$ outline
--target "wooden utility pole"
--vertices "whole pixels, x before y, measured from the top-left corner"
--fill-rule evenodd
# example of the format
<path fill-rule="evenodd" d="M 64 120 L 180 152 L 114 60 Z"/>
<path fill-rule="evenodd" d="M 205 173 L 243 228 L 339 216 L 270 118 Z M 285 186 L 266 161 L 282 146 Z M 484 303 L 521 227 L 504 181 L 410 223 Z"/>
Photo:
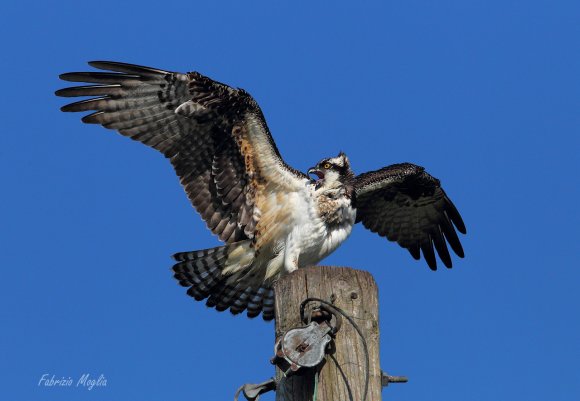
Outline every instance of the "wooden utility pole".
<path fill-rule="evenodd" d="M 300 303 L 307 298 L 314 297 L 331 302 L 351 316 L 360 328 L 367 344 L 369 357 L 369 379 L 367 401 L 381 401 L 381 371 L 379 359 L 378 292 L 374 278 L 367 272 L 341 267 L 317 266 L 309 268 L 300 269 L 280 279 L 274 286 L 276 295 L 275 311 L 276 315 L 276 338 L 292 328 L 304 326 L 300 319 Z M 336 335 L 332 353 L 326 357 L 326 361 L 320 370 L 316 394 L 316 401 L 362 401 L 365 384 L 365 358 L 362 340 L 354 328 L 347 320 L 343 319 L 342 326 Z M 276 401 L 312 401 L 314 392 L 314 369 L 301 371 L 294 375 L 287 377 L 277 367 L 276 375 L 279 382 L 277 390 Z"/>

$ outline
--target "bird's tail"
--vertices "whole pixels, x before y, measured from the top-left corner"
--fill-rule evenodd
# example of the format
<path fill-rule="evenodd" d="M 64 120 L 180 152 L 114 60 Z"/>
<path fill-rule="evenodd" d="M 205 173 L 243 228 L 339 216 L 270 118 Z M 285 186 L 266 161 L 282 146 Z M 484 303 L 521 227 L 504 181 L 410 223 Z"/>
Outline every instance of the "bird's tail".
<path fill-rule="evenodd" d="M 274 316 L 274 295 L 272 287 L 264 281 L 264 272 L 260 273 L 254 264 L 254 249 L 250 246 L 251 241 L 247 240 L 214 248 L 188 252 L 177 253 L 172 257 L 178 262 L 173 266 L 174 276 L 182 286 L 189 287 L 187 294 L 199 301 L 208 298 L 206 305 L 220 311 L 228 309 L 234 314 L 240 313 L 247 309 L 247 317 L 256 317 L 262 312 L 263 320 L 271 320 Z"/>

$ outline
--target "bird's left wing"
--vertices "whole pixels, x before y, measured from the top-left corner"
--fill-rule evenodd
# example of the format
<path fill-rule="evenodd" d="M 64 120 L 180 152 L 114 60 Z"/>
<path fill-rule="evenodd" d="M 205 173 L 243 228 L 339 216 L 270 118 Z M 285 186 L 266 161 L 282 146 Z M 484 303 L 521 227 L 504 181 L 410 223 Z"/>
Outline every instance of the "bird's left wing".
<path fill-rule="evenodd" d="M 260 215 L 259 204 L 266 182 L 280 192 L 289 192 L 309 181 L 307 176 L 293 169 L 283 161 L 273 140 L 259 106 L 247 92 L 227 86 L 195 72 L 184 74 L 124 63 L 98 61 L 89 63 L 93 67 L 109 72 L 75 72 L 60 75 L 62 80 L 92 84 L 57 90 L 56 95 L 67 97 L 91 97 L 62 107 L 63 111 L 96 111 L 82 118 L 83 122 L 100 124 L 160 151 L 171 161 L 191 202 L 211 230 L 225 242 L 230 243 L 254 237 Z"/>
<path fill-rule="evenodd" d="M 377 171 L 362 174 L 354 178 L 355 204 L 357 211 L 356 222 L 362 222 L 366 228 L 397 243 L 408 250 L 415 259 L 419 259 L 421 251 L 430 268 L 436 270 L 437 264 L 433 247 L 437 250 L 440 258 L 449 269 L 452 265 L 451 259 L 446 243 L 446 241 L 460 258 L 465 254 L 454 228 L 465 235 L 466 231 L 464 223 L 459 213 L 440 185 L 439 180 L 426 173 L 422 167 L 408 163 L 390 165 Z"/>

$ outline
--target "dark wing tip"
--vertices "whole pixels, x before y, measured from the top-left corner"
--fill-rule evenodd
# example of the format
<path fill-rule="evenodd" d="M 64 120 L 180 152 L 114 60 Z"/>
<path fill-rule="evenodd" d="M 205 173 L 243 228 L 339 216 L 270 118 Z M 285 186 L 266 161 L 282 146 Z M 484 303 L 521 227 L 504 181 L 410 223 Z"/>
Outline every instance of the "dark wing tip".
<path fill-rule="evenodd" d="M 433 271 L 437 271 L 437 264 L 436 260 L 432 260 L 425 258 L 427 262 L 429 269 Z"/>
<path fill-rule="evenodd" d="M 84 116 L 81 119 L 82 122 L 88 124 L 100 124 L 99 117 L 103 115 L 105 113 L 101 111 L 98 111 Z M 106 128 L 108 127 L 104 125 L 102 125 Z"/>
<path fill-rule="evenodd" d="M 449 198 L 445 192 L 444 193 L 445 209 L 450 219 L 460 233 L 465 234 L 467 233 L 465 224 L 459 212 L 453 202 Z"/>
<path fill-rule="evenodd" d="M 415 244 L 408 247 L 407 248 L 412 257 L 416 260 L 420 260 L 420 247 L 418 243 L 415 243 Z"/>
<path fill-rule="evenodd" d="M 67 93 L 68 88 L 63 88 L 65 89 L 60 89 L 54 92 L 55 95 L 61 97 L 67 97 L 66 93 Z M 61 77 L 60 75 L 59 77 Z"/>
<path fill-rule="evenodd" d="M 172 72 L 134 64 L 120 62 L 97 60 L 95 61 L 89 61 L 88 63 L 90 66 L 101 70 L 114 71 L 122 73 L 130 73 L 142 75 L 164 75 Z"/>
<path fill-rule="evenodd" d="M 433 227 L 430 237 L 436 250 L 437 250 L 437 254 L 445 266 L 449 269 L 453 266 L 451 260 L 451 256 L 447 247 L 441 226 L 437 225 L 437 226 Z"/>
<path fill-rule="evenodd" d="M 465 235 L 467 232 L 465 224 L 463 220 L 457 211 L 456 212 L 456 216 L 450 216 L 452 220 L 453 223 L 459 232 Z"/>
<path fill-rule="evenodd" d="M 78 105 L 76 101 L 75 103 L 71 103 L 60 107 L 60 111 L 65 112 L 72 112 L 81 111 L 77 109 Z"/>
<path fill-rule="evenodd" d="M 59 79 L 66 81 L 73 81 L 73 80 L 77 75 L 78 74 L 73 72 L 71 73 L 64 73 L 59 75 Z"/>
<path fill-rule="evenodd" d="M 106 60 L 93 60 L 86 63 L 90 66 L 97 69 L 115 71 L 117 67 L 118 68 L 141 67 L 136 65 L 127 63 L 110 61 Z"/>
<path fill-rule="evenodd" d="M 98 102 L 111 98 L 107 96 L 103 96 L 101 97 L 87 99 L 72 103 L 66 105 L 61 107 L 60 110 L 64 112 L 79 112 L 93 110 L 98 110 Z"/>
<path fill-rule="evenodd" d="M 460 243 L 457 248 L 459 249 L 454 249 L 455 254 L 460 258 L 464 258 L 465 256 L 464 249 L 463 251 L 463 247 Z"/>
<path fill-rule="evenodd" d="M 94 67 L 94 68 L 103 69 L 99 67 L 117 64 L 124 64 L 124 63 L 108 61 L 106 60 L 94 60 L 86 62 L 88 65 Z"/>
<path fill-rule="evenodd" d="M 433 245 L 431 238 L 425 238 L 421 243 L 420 247 L 424 258 L 428 265 L 430 269 L 434 271 L 437 270 L 437 263 L 434 250 Z"/>

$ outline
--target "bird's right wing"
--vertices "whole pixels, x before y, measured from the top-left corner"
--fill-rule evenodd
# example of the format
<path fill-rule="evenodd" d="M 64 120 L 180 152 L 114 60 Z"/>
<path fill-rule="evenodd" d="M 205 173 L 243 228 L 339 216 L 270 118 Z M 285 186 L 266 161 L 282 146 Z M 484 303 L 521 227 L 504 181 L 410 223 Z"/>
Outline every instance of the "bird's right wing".
<path fill-rule="evenodd" d="M 89 63 L 93 67 L 110 72 L 75 72 L 60 75 L 63 80 L 93 84 L 62 89 L 56 92 L 57 96 L 91 98 L 64 106 L 61 110 L 69 112 L 96 111 L 83 117 L 82 122 L 100 124 L 160 151 L 171 161 L 191 202 L 210 228 L 221 240 L 230 243 L 254 237 L 259 217 L 259 198 L 266 182 L 281 192 L 290 192 L 304 185 L 308 177 L 288 166 L 280 156 L 261 111 L 254 99 L 242 89 L 236 89 L 212 80 L 196 72 L 183 74 L 123 63 L 98 61 Z"/>

